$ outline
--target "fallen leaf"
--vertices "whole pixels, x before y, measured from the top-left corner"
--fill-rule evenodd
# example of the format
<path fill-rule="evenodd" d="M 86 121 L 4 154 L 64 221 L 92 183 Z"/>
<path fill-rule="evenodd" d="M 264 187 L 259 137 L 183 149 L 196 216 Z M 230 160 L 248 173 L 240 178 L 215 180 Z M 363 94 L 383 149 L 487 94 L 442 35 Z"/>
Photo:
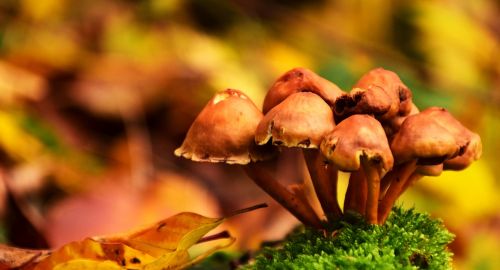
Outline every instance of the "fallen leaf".
<path fill-rule="evenodd" d="M 72 242 L 55 251 L 40 261 L 22 268 L 23 269 L 43 270 L 56 269 L 60 270 L 83 269 L 129 269 L 146 270 L 181 269 L 198 262 L 212 253 L 233 243 L 234 239 L 226 232 L 203 238 L 202 237 L 222 223 L 226 218 L 267 206 L 263 204 L 239 210 L 226 217 L 218 218 L 209 218 L 195 213 L 185 212 L 170 217 L 144 229 L 128 234 L 117 236 L 87 238 L 81 241 Z M 219 239 L 229 239 L 226 243 L 214 247 L 197 257 L 191 259 L 187 250 L 195 244 Z"/>
<path fill-rule="evenodd" d="M 39 250 L 23 249 L 7 246 L 0 243 L 0 269 L 9 269 L 22 267 L 22 266 L 48 254 L 49 250 Z"/>

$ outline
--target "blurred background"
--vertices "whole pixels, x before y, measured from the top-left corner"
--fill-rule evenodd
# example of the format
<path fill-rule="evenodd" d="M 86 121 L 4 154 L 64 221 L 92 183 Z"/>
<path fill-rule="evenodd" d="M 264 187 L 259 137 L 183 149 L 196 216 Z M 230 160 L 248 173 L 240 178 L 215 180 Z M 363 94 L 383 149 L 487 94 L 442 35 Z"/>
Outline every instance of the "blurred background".
<path fill-rule="evenodd" d="M 348 91 L 363 73 L 377 66 L 396 71 L 413 92 L 414 101 L 420 109 L 433 105 L 446 107 L 467 127 L 481 135 L 483 142 L 483 158 L 462 172 L 445 172 L 438 178 L 424 178 L 405 194 L 401 203 L 438 216 L 457 237 L 452 245 L 457 269 L 498 269 L 500 265 L 500 174 L 499 169 L 500 133 L 500 2 L 492 0 L 464 1 L 383 1 L 185 0 L 113 0 L 109 1 L 87 0 L 1 0 L 0 6 L 0 240 L 14 245 L 34 248 L 53 247 L 88 236 L 117 233 L 150 223 L 181 211 L 192 211 L 208 216 L 219 216 L 253 204 L 269 202 L 270 208 L 232 218 L 223 226 L 239 239 L 232 250 L 256 249 L 264 241 L 280 239 L 297 224 L 296 220 L 274 203 L 235 166 L 196 163 L 174 157 L 173 150 L 180 145 L 192 121 L 213 94 L 228 87 L 245 91 L 260 107 L 266 91 L 278 76 L 296 66 L 308 67 Z M 298 153 L 292 151 L 278 161 L 279 174 L 282 181 L 296 181 L 302 174 Z M 346 176 L 341 179 L 345 189 Z"/>

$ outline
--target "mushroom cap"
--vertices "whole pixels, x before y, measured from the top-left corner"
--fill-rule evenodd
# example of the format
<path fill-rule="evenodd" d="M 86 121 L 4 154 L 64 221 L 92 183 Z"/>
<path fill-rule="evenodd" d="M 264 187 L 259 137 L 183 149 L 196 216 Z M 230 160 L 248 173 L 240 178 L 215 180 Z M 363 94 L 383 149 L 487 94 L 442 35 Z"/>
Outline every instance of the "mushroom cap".
<path fill-rule="evenodd" d="M 461 155 L 456 157 L 445 161 L 444 164 L 444 170 L 462 170 L 466 168 L 474 161 L 480 158 L 482 151 L 482 145 L 481 140 L 479 135 L 473 132 L 470 142 L 467 146 L 466 151 Z"/>
<path fill-rule="evenodd" d="M 411 112 L 412 94 L 408 87 L 404 85 L 396 73 L 380 68 L 376 68 L 363 75 L 360 79 L 354 86 L 350 94 L 343 95 L 335 104 L 335 113 L 340 116 L 346 116 L 354 114 L 373 114 L 382 120 L 390 119 L 398 115 L 403 116 Z"/>
<path fill-rule="evenodd" d="M 287 147 L 318 148 L 324 136 L 333 130 L 334 126 L 333 114 L 327 103 L 319 96 L 310 92 L 299 92 L 291 95 L 282 102 L 269 111 L 258 125 L 255 136 L 255 141 L 260 145 L 266 144 L 271 139 L 273 145 L 282 145 Z"/>
<path fill-rule="evenodd" d="M 247 164 L 252 161 L 256 161 L 269 158 L 271 154 L 256 146 L 254 140 L 255 130 L 263 115 L 251 100 L 245 94 L 238 90 L 228 89 L 227 90 L 217 93 L 202 110 L 193 123 L 188 131 L 185 139 L 181 146 L 174 152 L 176 156 L 180 156 L 194 161 L 211 162 L 223 162 L 231 164 Z"/>
<path fill-rule="evenodd" d="M 360 169 L 362 155 L 369 161 L 378 166 L 379 174 L 381 177 L 392 168 L 394 161 L 384 130 L 379 121 L 368 115 L 355 114 L 347 118 L 336 126 L 333 131 L 326 136 L 321 144 L 321 151 L 325 157 L 343 171 L 356 171 Z"/>
<path fill-rule="evenodd" d="M 325 79 L 308 69 L 299 67 L 288 71 L 276 80 L 267 93 L 263 105 L 263 109 L 264 115 L 274 107 L 285 100 L 289 96 L 295 93 L 302 92 L 311 92 L 317 94 L 326 101 L 329 105 L 333 105 L 337 98 L 344 93 L 337 85 Z"/>
<path fill-rule="evenodd" d="M 409 113 L 407 115 L 403 116 L 396 116 L 388 120 L 383 122 L 382 124 L 386 133 L 388 137 L 391 137 L 398 132 L 402 124 L 407 117 L 413 115 L 417 114 L 420 112 L 416 105 L 412 103 L 411 104 L 411 109 Z"/>
<path fill-rule="evenodd" d="M 445 161 L 444 168 L 447 170 L 461 170 L 466 168 L 474 161 L 480 158 L 482 151 L 482 143 L 479 135 L 471 131 L 464 126 L 447 111 L 446 109 L 438 107 L 431 107 L 422 112 L 434 118 L 453 135 L 454 135 L 457 141 L 462 147 L 458 156 L 449 160 Z"/>
<path fill-rule="evenodd" d="M 431 165 L 421 165 L 417 166 L 415 172 L 421 175 L 426 176 L 438 176 L 442 173 L 443 169 L 443 163 L 439 163 L 441 164 Z"/>
<path fill-rule="evenodd" d="M 369 89 L 359 88 L 354 88 L 348 93 L 344 94 L 337 99 L 334 105 L 334 109 L 335 115 L 341 118 L 344 118 L 354 114 L 372 114 L 378 117 L 379 116 L 384 114 L 390 109 L 392 101 L 388 94 L 380 88 L 373 88 Z"/>
<path fill-rule="evenodd" d="M 402 124 L 398 132 L 394 136 L 391 143 L 391 147 L 394 157 L 398 163 L 403 163 L 417 158 L 417 165 L 435 165 L 441 163 L 458 155 L 465 149 L 466 143 L 459 139 L 444 126 L 440 123 L 439 115 L 430 115 L 427 109 L 417 114 L 407 117 Z"/>

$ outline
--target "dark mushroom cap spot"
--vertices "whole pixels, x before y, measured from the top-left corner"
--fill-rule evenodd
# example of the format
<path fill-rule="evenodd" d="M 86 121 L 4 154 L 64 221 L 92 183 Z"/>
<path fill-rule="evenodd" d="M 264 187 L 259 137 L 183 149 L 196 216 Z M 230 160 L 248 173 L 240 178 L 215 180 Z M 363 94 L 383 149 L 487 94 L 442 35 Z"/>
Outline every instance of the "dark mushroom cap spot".
<path fill-rule="evenodd" d="M 448 160 L 448 156 L 444 155 L 445 156 L 427 157 L 423 158 L 419 158 L 417 161 L 417 165 L 435 165 L 443 163 L 447 158 Z"/>
<path fill-rule="evenodd" d="M 403 83 L 397 74 L 391 71 L 380 68 L 376 68 L 363 75 L 360 79 L 354 86 L 356 88 L 362 88 L 372 92 L 377 89 L 384 92 L 386 95 L 387 101 L 390 105 L 385 107 L 385 111 L 377 113 L 378 117 L 377 118 L 384 121 L 390 119 L 398 114 L 404 115 L 408 114 L 411 108 L 412 98 L 411 92 L 407 86 L 403 84 Z M 368 112 L 359 112 L 362 113 L 370 113 Z"/>
<path fill-rule="evenodd" d="M 133 264 L 140 264 L 141 262 L 142 261 L 138 258 L 134 257 L 131 259 L 130 258 L 130 262 Z"/>
<path fill-rule="evenodd" d="M 348 94 L 343 95 L 338 98 L 334 104 L 334 111 L 337 117 L 338 118 L 342 119 L 354 114 L 364 114 L 383 115 L 390 109 L 392 100 L 380 87 L 373 87 L 369 89 L 361 88 L 355 88 Z"/>
<path fill-rule="evenodd" d="M 400 102 L 404 101 L 411 97 L 409 94 L 409 92 L 405 89 L 401 87 L 400 87 L 398 92 L 399 94 L 399 98 Z"/>
<path fill-rule="evenodd" d="M 311 143 L 310 139 L 306 139 L 304 140 L 299 142 L 298 145 L 301 146 L 305 146 L 305 148 L 309 147 L 309 146 Z"/>

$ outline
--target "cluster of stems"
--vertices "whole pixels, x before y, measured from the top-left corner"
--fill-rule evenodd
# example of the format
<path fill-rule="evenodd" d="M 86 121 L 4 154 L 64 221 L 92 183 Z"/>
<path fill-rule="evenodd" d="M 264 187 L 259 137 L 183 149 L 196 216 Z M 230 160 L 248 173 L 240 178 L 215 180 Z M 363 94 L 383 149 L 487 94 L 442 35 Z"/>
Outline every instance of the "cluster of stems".
<path fill-rule="evenodd" d="M 481 142 L 479 136 L 464 127 L 444 109 L 433 107 L 420 112 L 412 102 L 412 94 L 395 73 L 379 68 L 373 70 L 362 76 L 350 92 L 344 92 L 333 83 L 304 68 L 295 68 L 282 75 L 270 88 L 265 98 L 262 112 L 242 91 L 228 89 L 219 93 L 208 103 L 192 125 L 181 147 L 176 150 L 175 154 L 194 161 L 219 162 L 242 165 L 248 176 L 260 187 L 304 224 L 319 229 L 329 228 L 328 224 L 340 220 L 347 211 L 359 212 L 371 224 L 383 224 L 397 199 L 410 185 L 425 175 L 438 175 L 445 169 L 459 170 L 466 167 L 481 155 Z M 317 198 L 320 203 L 324 216 L 315 212 L 305 193 L 303 184 L 288 187 L 277 181 L 261 161 L 271 159 L 285 147 L 301 148 Z M 339 205 L 337 183 L 339 171 L 351 172 L 343 207 Z"/>

